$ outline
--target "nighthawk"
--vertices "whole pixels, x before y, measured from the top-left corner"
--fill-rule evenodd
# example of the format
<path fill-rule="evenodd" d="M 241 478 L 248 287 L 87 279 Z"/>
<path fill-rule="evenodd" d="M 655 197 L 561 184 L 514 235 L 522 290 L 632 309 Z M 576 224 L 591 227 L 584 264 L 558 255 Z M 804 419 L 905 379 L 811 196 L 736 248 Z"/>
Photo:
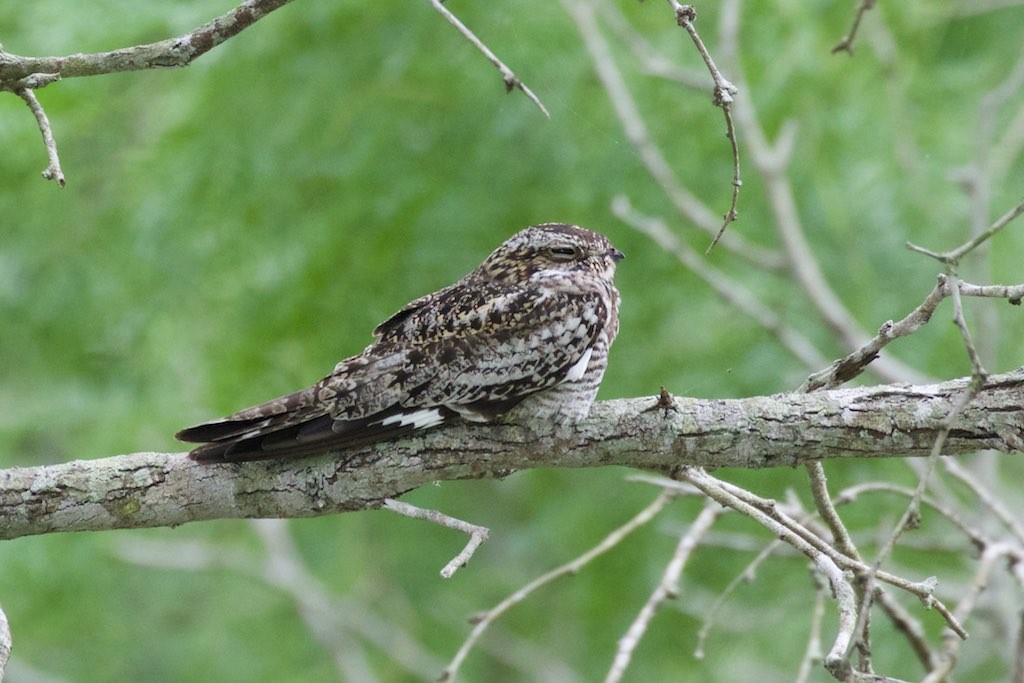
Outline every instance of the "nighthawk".
<path fill-rule="evenodd" d="M 618 331 L 619 294 L 612 281 L 616 265 L 624 256 L 602 235 L 574 225 L 550 223 L 525 228 L 504 242 L 482 264 L 453 285 L 412 301 L 373 330 L 375 339 L 362 353 L 339 362 L 332 373 L 311 387 L 179 432 L 177 439 L 204 444 L 190 451 L 191 458 L 205 462 L 232 462 L 319 453 L 391 438 L 458 419 L 480 422 L 517 418 L 565 423 L 587 416 L 606 368 L 608 350 Z"/>

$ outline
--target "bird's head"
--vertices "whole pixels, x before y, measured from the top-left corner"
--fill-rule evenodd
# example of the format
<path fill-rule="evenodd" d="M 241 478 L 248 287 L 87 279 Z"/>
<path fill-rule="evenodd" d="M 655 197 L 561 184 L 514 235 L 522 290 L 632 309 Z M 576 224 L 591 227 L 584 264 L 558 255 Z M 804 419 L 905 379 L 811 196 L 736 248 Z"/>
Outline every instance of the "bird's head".
<path fill-rule="evenodd" d="M 612 279 L 616 265 L 624 256 L 604 235 L 576 226 L 560 223 L 547 223 L 529 227 L 513 235 L 499 247 L 480 265 L 479 272 L 489 278 L 498 281 L 523 282 L 535 276 L 549 273 L 555 277 L 561 273 L 586 272 Z"/>

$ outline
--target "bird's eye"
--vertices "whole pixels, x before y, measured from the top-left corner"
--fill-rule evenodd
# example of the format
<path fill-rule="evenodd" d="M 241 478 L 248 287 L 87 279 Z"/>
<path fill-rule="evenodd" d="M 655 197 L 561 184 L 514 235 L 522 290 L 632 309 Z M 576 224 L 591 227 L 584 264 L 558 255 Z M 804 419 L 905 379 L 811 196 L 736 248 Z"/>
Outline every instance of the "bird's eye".
<path fill-rule="evenodd" d="M 553 246 L 548 248 L 548 253 L 554 260 L 563 261 L 568 261 L 577 258 L 578 254 L 578 250 L 573 246 Z"/>

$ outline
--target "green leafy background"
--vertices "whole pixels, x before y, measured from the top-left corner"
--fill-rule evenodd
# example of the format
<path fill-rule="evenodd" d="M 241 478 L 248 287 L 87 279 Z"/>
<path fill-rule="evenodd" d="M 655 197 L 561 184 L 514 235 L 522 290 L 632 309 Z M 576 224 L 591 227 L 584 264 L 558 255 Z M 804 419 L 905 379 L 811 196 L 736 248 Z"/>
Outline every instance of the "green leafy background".
<path fill-rule="evenodd" d="M 71 79 L 38 91 L 53 123 L 69 185 L 62 191 L 38 177 L 46 156 L 25 104 L 9 93 L 0 103 L 0 465 L 27 466 L 145 450 L 174 451 L 176 429 L 307 385 L 368 343 L 373 326 L 409 300 L 461 277 L 508 235 L 527 224 L 561 219 L 604 231 L 628 256 L 619 268 L 623 324 L 600 397 L 654 395 L 662 385 L 680 396 L 738 397 L 793 389 L 809 372 L 760 327 L 736 312 L 665 252 L 611 215 L 610 198 L 622 192 L 702 251 L 708 240 L 673 212 L 622 133 L 572 22 L 558 3 L 448 3 L 541 97 L 553 114 L 548 121 L 520 94 L 505 95 L 499 75 L 426 2 L 328 3 L 295 2 L 186 68 Z M 1019 53 L 1021 9 L 957 16 L 958 3 L 883 3 L 865 21 L 855 58 L 828 53 L 852 20 L 853 2 L 781 0 L 743 5 L 742 61 L 768 135 L 791 119 L 799 125 L 790 173 L 809 239 L 830 282 L 867 330 L 910 312 L 932 288 L 939 265 L 902 248 L 907 239 L 940 250 L 967 240 L 969 200 L 950 174 L 974 161 L 979 99 L 1004 79 Z M 197 540 L 259 559 L 262 547 L 247 522 L 224 520 L 170 529 L 29 537 L 0 546 L 0 599 L 15 635 L 15 669 L 77 681 L 333 681 L 340 675 L 330 655 L 311 636 L 291 598 L 265 583 L 229 570 L 186 571 L 124 562 L 126 545 Z M 344 633 L 382 681 L 433 678 L 469 631 L 467 620 L 537 575 L 580 554 L 653 499 L 655 491 L 608 470 L 524 472 L 501 482 L 444 483 L 411 493 L 406 499 L 492 528 L 492 538 L 450 582 L 436 575 L 464 541 L 455 533 L 379 511 L 289 522 L 303 558 L 321 582 L 380 618 L 410 633 L 437 661 L 437 669 L 410 672 L 396 663 L 395 651 Z M 802 558 L 781 552 L 727 602 L 700 660 L 692 655 L 703 613 L 770 535 L 733 514 L 718 524 L 717 543 L 745 538 L 746 549 L 701 548 L 684 574 L 679 598 L 657 614 L 626 680 L 792 680 L 806 644 L 815 586 Z M 570 680 L 558 661 L 587 681 L 604 676 L 620 637 L 652 589 L 699 502 L 679 500 L 657 521 L 587 568 L 511 610 L 464 665 L 465 680 Z M 40 0 L 3 8 L 0 40 L 11 53 L 39 55 L 106 50 L 181 34 L 232 6 L 207 0 L 146 4 L 106 0 L 81 5 Z M 652 130 L 682 181 L 719 213 L 728 205 L 731 164 L 722 117 L 705 95 L 645 76 L 619 42 L 614 48 Z M 762 273 L 720 249 L 709 258 L 834 358 L 844 352 L 785 275 Z M 970 369 L 946 304 L 927 329 L 885 351 L 939 378 L 962 376 Z M 926 520 L 919 537 L 944 541 L 945 551 L 898 550 L 894 565 L 916 579 L 936 573 L 954 598 L 968 575 L 971 549 L 940 520 Z M 1001 302 L 970 301 L 968 320 L 991 319 L 982 339 L 993 372 L 1021 366 L 1024 315 Z M 637 30 L 677 64 L 700 70 L 699 56 L 662 3 L 617 3 Z M 1024 231 L 1014 225 L 961 269 L 978 282 L 1024 282 Z M 999 623 L 975 622 L 960 665 L 964 680 L 995 680 L 1009 671 Z M 778 249 L 772 215 L 755 168 L 746 157 L 737 232 L 756 244 Z M 878 500 L 844 511 L 867 548 L 903 511 L 898 501 Z M 882 618 L 876 618 L 876 665 L 887 673 L 917 679 L 921 671 Z M 874 477 L 914 484 L 903 464 L 878 461 L 829 465 L 833 486 Z M 776 497 L 803 488 L 801 471 L 725 472 L 729 479 Z M 1024 163 L 1017 153 L 994 183 L 989 220 L 1020 201 Z M 714 53 L 719 3 L 699 4 L 698 26 Z M 1000 132 L 1023 105 L 1018 92 L 995 118 Z M 942 629 L 938 617 L 905 600 L 933 636 Z M 829 604 L 823 632 L 827 648 L 836 616 Z"/>

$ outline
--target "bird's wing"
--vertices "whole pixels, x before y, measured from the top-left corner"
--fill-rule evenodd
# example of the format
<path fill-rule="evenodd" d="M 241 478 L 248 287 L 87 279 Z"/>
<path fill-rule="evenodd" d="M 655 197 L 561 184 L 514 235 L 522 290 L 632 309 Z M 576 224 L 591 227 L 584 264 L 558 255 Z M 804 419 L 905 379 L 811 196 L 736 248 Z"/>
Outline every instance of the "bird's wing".
<path fill-rule="evenodd" d="M 413 308 L 412 304 L 378 328 L 379 340 L 368 350 L 377 353 L 401 353 L 401 361 L 391 382 L 402 388 L 395 403 L 406 408 L 448 406 L 473 419 L 488 420 L 506 411 L 531 393 L 554 387 L 572 373 L 581 374 L 608 312 L 600 296 L 485 283 L 442 290 Z M 365 407 L 379 409 L 374 400 L 361 400 L 331 412 L 343 419 L 366 417 Z"/>
<path fill-rule="evenodd" d="M 483 283 L 478 286 L 451 287 L 415 301 L 377 328 L 378 339 L 360 355 L 341 361 L 332 373 L 312 387 L 178 433 L 179 440 L 210 443 L 191 452 L 199 460 L 247 460 L 317 452 L 371 442 L 441 423 L 455 413 L 484 422 L 509 410 L 528 395 L 555 386 L 574 373 L 581 374 L 601 326 L 603 302 L 597 297 Z"/>

